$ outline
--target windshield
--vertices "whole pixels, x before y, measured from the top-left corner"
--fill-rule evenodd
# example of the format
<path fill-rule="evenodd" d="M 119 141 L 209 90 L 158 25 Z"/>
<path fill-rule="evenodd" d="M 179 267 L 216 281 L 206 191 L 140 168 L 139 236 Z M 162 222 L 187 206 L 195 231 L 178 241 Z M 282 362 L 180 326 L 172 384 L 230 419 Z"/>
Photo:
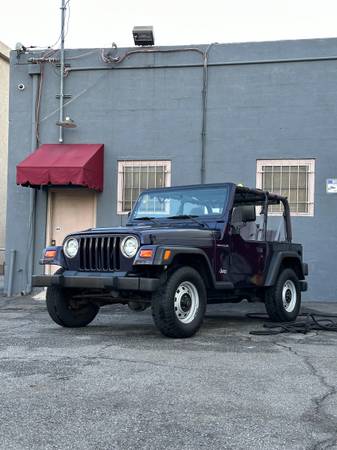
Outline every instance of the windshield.
<path fill-rule="evenodd" d="M 141 194 L 135 206 L 131 216 L 131 220 L 167 218 L 179 218 L 176 216 L 190 216 L 204 218 L 212 216 L 221 216 L 227 204 L 228 194 L 228 186 L 218 186 L 216 187 L 199 187 L 168 189 L 158 190 Z"/>

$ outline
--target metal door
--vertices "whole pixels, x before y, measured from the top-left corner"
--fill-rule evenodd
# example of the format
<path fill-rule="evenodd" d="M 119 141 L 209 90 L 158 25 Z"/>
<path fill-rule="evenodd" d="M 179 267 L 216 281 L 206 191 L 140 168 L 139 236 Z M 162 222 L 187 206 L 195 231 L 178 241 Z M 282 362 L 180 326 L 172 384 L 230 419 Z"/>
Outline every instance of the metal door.
<path fill-rule="evenodd" d="M 96 222 L 96 193 L 89 190 L 64 189 L 58 190 L 50 190 L 48 201 L 47 240 L 46 245 L 62 245 L 64 239 L 66 235 L 72 232 L 79 231 L 89 228 L 94 227 Z M 46 273 L 54 273 L 58 266 L 46 266 Z"/>

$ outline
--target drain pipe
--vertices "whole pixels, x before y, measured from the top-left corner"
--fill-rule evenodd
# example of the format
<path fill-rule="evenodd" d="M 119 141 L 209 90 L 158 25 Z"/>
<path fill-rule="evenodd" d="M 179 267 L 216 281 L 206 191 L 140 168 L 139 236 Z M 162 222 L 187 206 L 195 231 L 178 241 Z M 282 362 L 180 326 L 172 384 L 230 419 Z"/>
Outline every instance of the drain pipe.
<path fill-rule="evenodd" d="M 12 296 L 13 288 L 13 284 L 14 268 L 15 264 L 16 250 L 12 249 L 10 251 L 10 255 L 9 272 L 8 283 L 7 296 L 10 297 Z"/>
<path fill-rule="evenodd" d="M 218 43 L 211 43 L 207 48 L 204 53 L 203 70 L 203 76 L 202 99 L 202 120 L 201 143 L 201 184 L 205 184 L 206 156 L 206 144 L 207 122 L 207 107 L 208 85 L 208 59 L 210 50 L 212 46 Z"/>
<path fill-rule="evenodd" d="M 61 26 L 60 57 L 60 95 L 59 118 L 59 123 L 62 124 L 63 120 L 64 100 L 64 43 L 65 35 L 64 37 L 65 16 L 65 12 L 66 8 L 65 4 L 65 0 L 62 0 L 61 13 Z M 59 143 L 63 143 L 63 127 L 61 126 L 59 128 Z"/>
<path fill-rule="evenodd" d="M 35 237 L 36 215 L 36 189 L 32 187 L 30 191 L 29 206 L 29 213 L 30 217 L 29 222 L 28 245 L 28 252 L 27 259 L 28 257 L 27 278 L 27 284 L 25 292 L 25 296 L 32 292 L 32 277 L 34 268 L 35 252 Z"/>
<path fill-rule="evenodd" d="M 27 284 L 23 294 L 27 295 L 30 294 L 32 290 L 32 278 L 34 266 L 35 254 L 35 235 L 36 213 L 36 189 L 30 187 L 29 198 L 29 217 L 27 239 L 26 271 L 27 275 Z M 38 87 L 40 72 L 40 68 L 38 65 L 38 68 L 34 67 L 34 71 L 30 73 L 32 77 L 32 108 L 31 115 L 32 113 L 31 132 L 31 152 L 33 153 L 37 147 L 37 139 L 36 132 L 37 126 L 36 107 L 36 103 L 38 92 Z"/>

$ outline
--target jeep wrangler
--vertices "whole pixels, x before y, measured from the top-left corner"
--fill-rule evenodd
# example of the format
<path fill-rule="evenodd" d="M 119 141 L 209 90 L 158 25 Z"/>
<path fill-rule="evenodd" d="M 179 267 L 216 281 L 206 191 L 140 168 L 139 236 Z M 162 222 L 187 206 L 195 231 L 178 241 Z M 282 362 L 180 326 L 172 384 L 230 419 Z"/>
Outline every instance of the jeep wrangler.
<path fill-rule="evenodd" d="M 141 311 L 151 306 L 154 322 L 163 335 L 175 338 L 185 338 L 194 335 L 202 324 L 207 303 L 239 302 L 243 300 L 264 302 L 269 318 L 275 322 L 287 322 L 295 320 L 300 310 L 301 292 L 307 289 L 305 278 L 309 268 L 303 262 L 301 245 L 292 243 L 289 203 L 285 197 L 231 183 L 198 185 L 146 190 L 141 193 L 129 217 L 125 227 L 109 228 L 96 228 L 70 234 L 66 237 L 62 246 L 46 247 L 40 263 L 56 265 L 61 267 L 54 275 L 33 275 L 33 287 L 47 287 L 46 298 L 47 308 L 51 318 L 58 324 L 65 327 L 80 327 L 88 325 L 96 316 L 101 306 L 116 303 L 125 304 L 135 311 Z"/>

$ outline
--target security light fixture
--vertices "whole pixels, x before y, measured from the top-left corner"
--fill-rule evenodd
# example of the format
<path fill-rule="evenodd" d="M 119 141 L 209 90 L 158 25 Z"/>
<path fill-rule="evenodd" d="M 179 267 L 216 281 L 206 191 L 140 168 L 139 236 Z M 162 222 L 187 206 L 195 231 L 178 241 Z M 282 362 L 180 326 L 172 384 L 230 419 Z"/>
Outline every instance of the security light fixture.
<path fill-rule="evenodd" d="M 77 126 L 75 122 L 68 116 L 66 116 L 64 120 L 60 121 L 57 121 L 56 124 L 57 125 L 63 128 L 76 128 Z"/>
<path fill-rule="evenodd" d="M 152 46 L 154 45 L 154 41 L 153 26 L 135 26 L 132 31 L 135 45 L 140 46 Z"/>
<path fill-rule="evenodd" d="M 15 49 L 17 53 L 17 57 L 18 56 L 25 53 L 27 51 L 27 47 L 24 46 L 21 42 L 17 42 L 15 46 Z"/>

